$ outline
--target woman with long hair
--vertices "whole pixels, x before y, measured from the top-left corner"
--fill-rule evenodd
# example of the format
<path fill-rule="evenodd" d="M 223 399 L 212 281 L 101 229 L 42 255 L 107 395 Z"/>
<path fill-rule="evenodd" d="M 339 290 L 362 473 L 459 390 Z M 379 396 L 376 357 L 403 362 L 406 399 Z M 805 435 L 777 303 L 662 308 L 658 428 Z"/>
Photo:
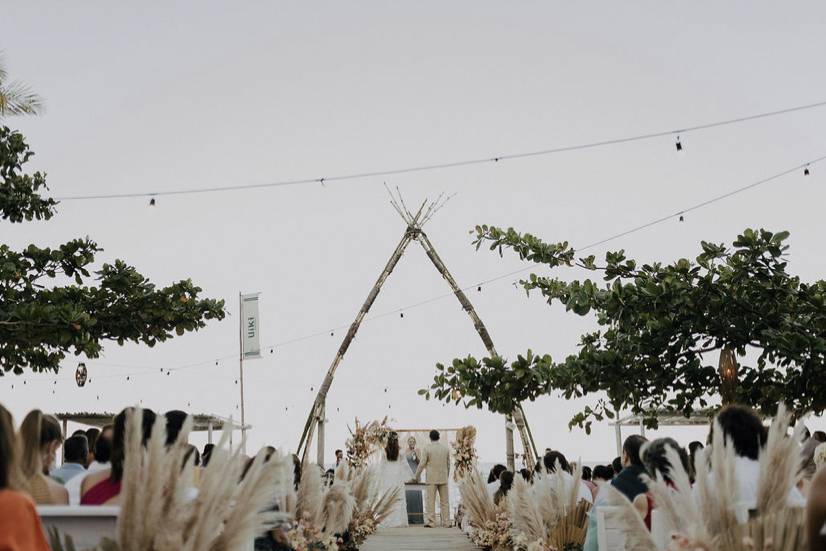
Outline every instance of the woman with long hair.
<path fill-rule="evenodd" d="M 68 491 L 60 484 L 47 476 L 56 459 L 56 453 L 63 440 L 63 434 L 58 420 L 36 409 L 28 413 L 21 424 L 19 434 L 21 449 L 21 461 L 20 466 L 26 491 L 30 494 L 36 504 L 47 505 L 64 505 L 69 503 Z"/>
<path fill-rule="evenodd" d="M 110 462 L 112 467 L 87 475 L 81 485 L 81 505 L 119 505 L 119 497 L 123 475 L 125 456 L 125 437 L 127 416 L 134 412 L 134 408 L 127 408 L 120 412 L 114 419 L 114 429 Z M 148 409 L 142 409 L 142 416 L 143 444 L 145 445 L 149 438 L 156 419 L 155 413 Z"/>
<path fill-rule="evenodd" d="M 400 460 L 400 447 L 397 433 L 391 432 L 388 436 L 384 452 L 384 456 L 379 466 L 378 473 L 378 484 L 380 493 L 398 489 L 398 495 L 394 504 L 392 513 L 382 522 L 381 527 L 399 527 L 408 526 L 407 504 L 406 500 L 405 483 L 415 476 L 406 460 Z"/>
<path fill-rule="evenodd" d="M 494 495 L 494 504 L 498 506 L 504 498 L 506 498 L 513 485 L 514 479 L 514 473 L 508 470 L 506 470 L 501 472 L 499 480 L 499 487 Z"/>
<path fill-rule="evenodd" d="M 0 404 L 0 549 L 17 550 L 45 551 L 49 550 L 40 521 L 31 498 L 21 490 L 26 488 L 20 468 L 20 452 L 17 443 L 12 415 Z"/>

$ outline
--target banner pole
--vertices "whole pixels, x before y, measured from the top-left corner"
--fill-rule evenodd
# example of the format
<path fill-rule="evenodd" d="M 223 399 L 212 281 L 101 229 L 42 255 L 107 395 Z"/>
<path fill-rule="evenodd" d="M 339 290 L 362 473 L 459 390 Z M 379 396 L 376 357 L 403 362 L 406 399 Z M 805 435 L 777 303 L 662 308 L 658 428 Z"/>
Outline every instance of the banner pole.
<path fill-rule="evenodd" d="M 242 446 L 242 453 L 246 455 L 246 429 L 245 414 L 244 391 L 244 382 L 243 359 L 244 355 L 243 348 L 243 302 L 242 295 L 239 291 L 239 368 L 240 390 L 240 408 L 241 424 Z"/>

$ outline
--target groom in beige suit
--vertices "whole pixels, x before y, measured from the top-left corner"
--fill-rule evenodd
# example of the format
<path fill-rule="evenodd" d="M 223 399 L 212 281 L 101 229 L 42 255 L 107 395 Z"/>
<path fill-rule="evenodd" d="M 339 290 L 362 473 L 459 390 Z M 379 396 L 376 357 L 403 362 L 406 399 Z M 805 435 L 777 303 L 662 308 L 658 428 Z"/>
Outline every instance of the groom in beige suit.
<path fill-rule="evenodd" d="M 448 447 L 439 441 L 440 433 L 433 429 L 430 433 L 430 442 L 422 451 L 418 468 L 415 474 L 415 480 L 418 481 L 423 471 L 427 471 L 425 484 L 427 485 L 425 527 L 435 527 L 435 507 L 436 493 L 438 492 L 440 500 L 440 512 L 442 526 L 449 527 L 450 515 L 448 489 L 450 455 Z"/>

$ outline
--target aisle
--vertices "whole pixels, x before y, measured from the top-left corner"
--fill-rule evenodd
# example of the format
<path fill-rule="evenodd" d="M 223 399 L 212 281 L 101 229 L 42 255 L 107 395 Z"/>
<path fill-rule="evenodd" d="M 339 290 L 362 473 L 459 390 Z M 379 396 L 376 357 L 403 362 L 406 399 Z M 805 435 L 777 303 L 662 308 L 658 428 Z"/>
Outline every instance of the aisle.
<path fill-rule="evenodd" d="M 421 527 L 411 527 L 407 528 L 393 528 L 380 530 L 366 541 L 361 548 L 362 551 L 474 551 L 480 550 L 457 528 L 435 528 L 429 529 Z"/>

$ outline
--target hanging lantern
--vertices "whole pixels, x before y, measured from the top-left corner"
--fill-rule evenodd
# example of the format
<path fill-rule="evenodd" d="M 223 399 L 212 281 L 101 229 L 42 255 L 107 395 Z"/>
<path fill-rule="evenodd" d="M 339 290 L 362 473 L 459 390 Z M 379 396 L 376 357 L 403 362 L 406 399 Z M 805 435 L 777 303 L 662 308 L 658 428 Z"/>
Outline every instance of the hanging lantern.
<path fill-rule="evenodd" d="M 77 387 L 84 387 L 87 381 L 88 371 L 85 363 L 82 362 L 77 365 L 75 376 Z"/>
<path fill-rule="evenodd" d="M 452 392 L 452 399 L 455 401 L 459 401 L 461 398 L 461 394 L 459 390 L 458 389 L 454 389 Z"/>

